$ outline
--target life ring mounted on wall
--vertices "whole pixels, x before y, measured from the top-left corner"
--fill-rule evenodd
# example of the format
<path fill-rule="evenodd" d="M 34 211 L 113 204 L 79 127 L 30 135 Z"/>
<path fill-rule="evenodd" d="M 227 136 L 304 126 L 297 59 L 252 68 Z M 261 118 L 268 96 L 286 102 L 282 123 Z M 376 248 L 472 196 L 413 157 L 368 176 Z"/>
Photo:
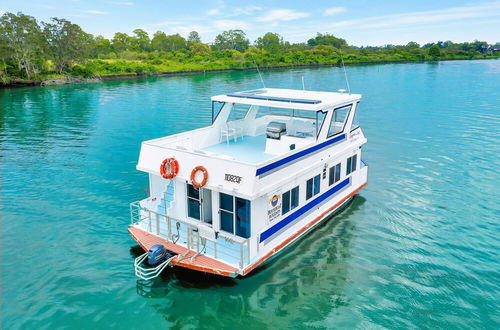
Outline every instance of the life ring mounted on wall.
<path fill-rule="evenodd" d="M 198 189 L 201 188 L 206 185 L 206 184 L 208 180 L 208 172 L 205 167 L 201 166 L 196 166 L 192 171 L 190 176 L 191 182 L 194 187 Z M 201 182 L 198 182 L 196 179 L 196 175 L 199 171 L 200 172 L 203 174 L 203 178 Z"/>
<path fill-rule="evenodd" d="M 178 161 L 174 158 L 166 158 L 162 163 L 160 167 L 160 173 L 163 178 L 168 179 L 172 179 L 178 174 L 179 170 L 179 165 Z"/>

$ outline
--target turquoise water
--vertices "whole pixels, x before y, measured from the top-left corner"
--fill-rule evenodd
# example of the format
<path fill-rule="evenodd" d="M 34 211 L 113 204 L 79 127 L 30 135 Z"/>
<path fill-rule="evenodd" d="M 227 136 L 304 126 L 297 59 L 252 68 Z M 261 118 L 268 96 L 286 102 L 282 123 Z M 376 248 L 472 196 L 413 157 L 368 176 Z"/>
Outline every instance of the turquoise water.
<path fill-rule="evenodd" d="M 370 166 L 369 184 L 346 211 L 315 231 L 280 258 L 245 279 L 225 280 L 180 270 L 167 273 L 149 286 L 138 286 L 133 273 L 133 259 L 140 251 L 126 232 L 129 222 L 128 203 L 146 197 L 147 175 L 135 170 L 141 141 L 207 125 L 211 116 L 209 97 L 214 94 L 260 87 L 256 72 L 240 72 L 120 81 L 71 86 L 1 90 L 1 140 L 2 329 L 109 328 L 225 328 L 229 329 L 300 328 L 500 328 L 500 196 L 499 181 L 500 155 L 500 60 L 432 63 L 359 66 L 347 68 L 353 92 L 364 94 L 359 120 L 369 140 L 363 157 Z M 303 74 L 307 89 L 330 90 L 344 88 L 343 72 L 336 68 L 265 71 L 263 75 L 268 87 L 300 88 Z"/>

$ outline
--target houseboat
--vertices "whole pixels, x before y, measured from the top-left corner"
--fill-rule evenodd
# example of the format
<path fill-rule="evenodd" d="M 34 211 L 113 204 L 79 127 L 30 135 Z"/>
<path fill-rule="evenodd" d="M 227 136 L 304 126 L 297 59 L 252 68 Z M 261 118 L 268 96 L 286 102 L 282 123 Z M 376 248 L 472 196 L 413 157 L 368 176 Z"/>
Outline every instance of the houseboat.
<path fill-rule="evenodd" d="M 362 96 L 344 91 L 331 92 L 265 88 L 212 96 L 212 122 L 210 126 L 148 141 L 142 143 L 137 169 L 149 174 L 149 197 L 130 204 L 132 222 L 128 231 L 146 252 L 135 260 L 135 274 L 142 279 L 155 278 L 166 266 L 176 266 L 229 277 L 245 276 L 293 244 L 349 202 L 367 183 L 368 166 L 362 160 L 361 148 L 367 141 L 355 117 Z"/>

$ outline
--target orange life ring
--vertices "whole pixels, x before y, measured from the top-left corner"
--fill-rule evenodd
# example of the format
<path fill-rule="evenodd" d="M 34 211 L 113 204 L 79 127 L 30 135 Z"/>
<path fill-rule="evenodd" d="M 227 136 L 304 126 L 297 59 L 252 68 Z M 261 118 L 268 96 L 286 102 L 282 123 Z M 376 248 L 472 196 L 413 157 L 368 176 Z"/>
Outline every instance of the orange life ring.
<path fill-rule="evenodd" d="M 179 166 L 178 161 L 174 158 L 166 158 L 162 163 L 160 167 L 160 173 L 163 178 L 167 179 L 171 179 L 175 177 L 177 175 L 179 170 Z"/>
<path fill-rule="evenodd" d="M 192 170 L 190 178 L 193 186 L 196 188 L 200 188 L 204 186 L 207 182 L 208 178 L 208 172 L 205 167 L 201 166 L 197 166 Z M 196 174 L 199 170 L 200 171 L 203 173 L 203 179 L 201 183 L 197 182 L 195 178 Z"/>

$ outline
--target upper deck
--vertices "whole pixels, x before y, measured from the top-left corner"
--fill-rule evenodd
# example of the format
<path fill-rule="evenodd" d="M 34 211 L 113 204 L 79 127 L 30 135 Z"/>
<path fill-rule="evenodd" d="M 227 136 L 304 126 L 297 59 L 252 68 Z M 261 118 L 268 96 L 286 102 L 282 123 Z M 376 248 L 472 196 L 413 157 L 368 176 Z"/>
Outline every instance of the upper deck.
<path fill-rule="evenodd" d="M 161 162 L 168 157 L 175 157 L 180 163 L 178 178 L 189 180 L 191 171 L 195 166 L 202 165 L 210 172 L 207 186 L 220 191 L 230 191 L 247 197 L 265 193 L 273 182 L 267 177 L 285 167 L 290 168 L 290 172 L 297 174 L 307 169 L 303 166 L 294 168 L 298 162 L 310 156 L 320 153 L 332 145 L 350 145 L 347 133 L 351 131 L 355 110 L 361 95 L 355 94 L 279 89 L 261 89 L 251 91 L 226 94 L 212 97 L 212 125 L 198 129 L 144 142 L 137 169 L 158 175 Z M 360 131 L 356 136 L 360 144 L 364 143 L 364 137 Z"/>
<path fill-rule="evenodd" d="M 212 101 L 231 103 L 241 103 L 258 106 L 264 106 L 293 109 L 297 109 L 315 111 L 323 110 L 343 104 L 355 101 L 361 99 L 361 94 L 356 94 L 333 92 L 311 91 L 302 90 L 284 89 L 267 88 L 219 95 L 212 97 Z"/>

